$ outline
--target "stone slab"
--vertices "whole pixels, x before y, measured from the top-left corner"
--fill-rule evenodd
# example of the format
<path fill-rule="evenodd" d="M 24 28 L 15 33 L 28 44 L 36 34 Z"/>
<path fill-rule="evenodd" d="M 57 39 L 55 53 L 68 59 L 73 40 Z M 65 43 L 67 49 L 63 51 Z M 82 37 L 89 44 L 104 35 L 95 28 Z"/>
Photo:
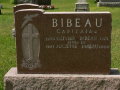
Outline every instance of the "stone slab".
<path fill-rule="evenodd" d="M 93 75 L 77 74 L 17 74 L 17 69 L 15 68 L 11 68 L 7 74 L 6 74 L 4 78 L 5 90 L 119 90 L 120 86 L 120 74 L 118 70 L 119 69 L 111 69 L 111 75 Z"/>
<path fill-rule="evenodd" d="M 120 2 L 120 0 L 99 0 L 99 2 Z"/>
<path fill-rule="evenodd" d="M 97 5 L 98 7 L 102 6 L 113 7 L 120 7 L 120 2 L 98 2 Z"/>

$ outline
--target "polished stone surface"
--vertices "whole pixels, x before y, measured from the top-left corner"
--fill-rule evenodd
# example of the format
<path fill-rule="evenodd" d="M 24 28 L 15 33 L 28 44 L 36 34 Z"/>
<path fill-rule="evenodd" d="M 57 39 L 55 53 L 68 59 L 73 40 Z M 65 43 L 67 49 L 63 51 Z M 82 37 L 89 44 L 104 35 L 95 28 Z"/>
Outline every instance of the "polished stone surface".
<path fill-rule="evenodd" d="M 16 40 L 17 50 L 17 62 L 18 72 L 21 73 L 58 73 L 63 74 L 61 73 L 74 74 L 80 73 L 85 74 L 110 74 L 111 58 L 111 21 L 112 23 L 111 17 L 111 13 L 107 12 L 45 12 L 41 10 L 37 9 L 28 9 L 24 10 L 16 11 L 15 16 Z"/>

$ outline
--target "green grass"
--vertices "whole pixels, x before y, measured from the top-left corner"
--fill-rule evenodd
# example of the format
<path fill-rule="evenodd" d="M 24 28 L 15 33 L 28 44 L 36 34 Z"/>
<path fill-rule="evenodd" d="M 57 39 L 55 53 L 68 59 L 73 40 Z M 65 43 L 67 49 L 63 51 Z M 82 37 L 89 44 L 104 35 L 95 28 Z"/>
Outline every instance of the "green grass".
<path fill-rule="evenodd" d="M 11 67 L 15 67 L 16 65 L 16 54 L 15 41 L 11 34 L 11 31 L 14 26 L 13 11 L 12 7 L 15 5 L 11 4 L 10 4 L 9 0 L 0 0 L 0 4 L 1 2 L 4 8 L 3 10 L 2 8 L 2 15 L 0 15 L 0 90 L 3 90 L 3 78 L 5 74 Z M 93 11 L 110 11 L 112 14 L 113 21 L 112 24 L 113 28 L 112 35 L 112 67 L 116 67 L 120 69 L 120 30 L 120 8 L 101 7 L 96 7 L 96 3 L 95 5 L 94 0 L 88 0 L 88 1 L 90 5 L 90 10 Z M 56 9 L 52 10 L 46 10 L 49 11 L 67 11 L 74 11 L 75 5 L 74 3 L 78 0 L 52 0 L 52 4 L 55 5 Z"/>
<path fill-rule="evenodd" d="M 11 35 L 11 31 L 13 27 L 14 23 L 13 25 L 13 21 L 12 6 L 14 6 L 6 3 L 2 3 L 2 4 L 4 7 L 4 9 L 2 9 L 3 14 L 1 15 L 0 16 L 0 90 L 3 90 L 3 77 L 6 72 L 12 67 L 15 67 L 16 66 L 16 62 L 14 61 L 16 61 L 15 46 L 15 41 L 12 37 Z"/>

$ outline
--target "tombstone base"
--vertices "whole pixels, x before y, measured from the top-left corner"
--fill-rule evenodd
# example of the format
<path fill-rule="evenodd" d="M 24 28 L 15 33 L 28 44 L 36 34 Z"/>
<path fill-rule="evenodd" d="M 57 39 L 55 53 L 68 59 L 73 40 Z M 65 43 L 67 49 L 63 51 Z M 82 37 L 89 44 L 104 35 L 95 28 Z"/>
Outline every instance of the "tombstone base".
<path fill-rule="evenodd" d="M 17 74 L 17 68 L 11 68 L 7 74 L 5 75 L 4 80 L 5 86 L 5 90 L 49 90 L 47 89 L 52 90 L 84 90 L 82 89 L 87 90 L 118 90 L 120 87 L 120 74 L 118 70 L 119 69 L 112 69 L 111 71 L 111 75 L 89 75 L 73 74 Z"/>

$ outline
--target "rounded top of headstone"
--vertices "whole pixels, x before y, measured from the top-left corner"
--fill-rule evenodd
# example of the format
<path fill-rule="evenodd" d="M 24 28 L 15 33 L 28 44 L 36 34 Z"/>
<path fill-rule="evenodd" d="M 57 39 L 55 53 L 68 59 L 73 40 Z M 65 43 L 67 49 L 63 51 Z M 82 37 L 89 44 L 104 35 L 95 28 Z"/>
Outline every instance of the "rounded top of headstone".
<path fill-rule="evenodd" d="M 25 4 L 21 4 L 14 6 L 14 12 L 15 12 L 22 9 L 39 9 L 39 5 L 34 4 L 30 4 L 29 3 Z"/>
<path fill-rule="evenodd" d="M 27 5 L 28 6 L 40 6 L 36 4 L 27 3 L 23 3 L 25 4 L 19 4 L 13 7 L 25 6 Z"/>
<path fill-rule="evenodd" d="M 45 12 L 43 9 L 21 9 L 23 10 L 19 10 L 14 13 L 16 14 L 22 12 L 22 13 L 25 12 L 38 12 L 42 14 Z"/>

